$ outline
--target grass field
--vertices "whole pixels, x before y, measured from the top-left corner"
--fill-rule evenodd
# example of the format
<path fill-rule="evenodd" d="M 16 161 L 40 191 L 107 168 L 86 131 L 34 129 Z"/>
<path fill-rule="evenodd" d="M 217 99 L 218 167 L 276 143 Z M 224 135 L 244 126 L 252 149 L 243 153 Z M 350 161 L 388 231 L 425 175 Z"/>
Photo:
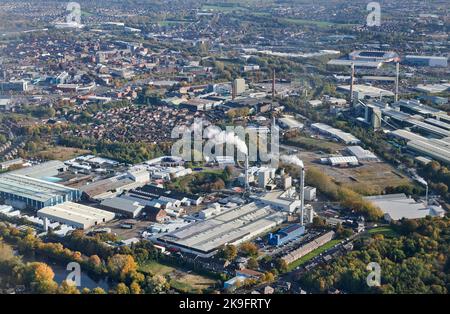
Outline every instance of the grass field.
<path fill-rule="evenodd" d="M 192 21 L 186 20 L 165 20 L 157 23 L 159 24 L 157 25 L 162 26 L 167 26 L 172 25 L 183 24 L 192 23 Z"/>
<path fill-rule="evenodd" d="M 324 28 L 325 27 L 350 27 L 354 25 L 355 24 L 342 24 L 324 21 L 308 20 L 304 19 L 290 18 L 285 18 L 281 20 L 286 23 L 298 25 L 314 25 L 318 27 Z"/>
<path fill-rule="evenodd" d="M 337 143 L 321 139 L 312 138 L 303 136 L 298 136 L 288 140 L 289 144 L 293 146 L 296 146 L 310 150 L 322 151 L 331 153 L 339 150 L 343 148 L 343 146 Z"/>
<path fill-rule="evenodd" d="M 387 226 L 382 226 L 384 227 L 379 227 L 368 230 L 368 232 L 367 233 L 372 236 L 373 235 L 377 234 L 381 234 L 385 237 L 390 238 L 397 237 L 398 235 L 391 227 Z"/>
<path fill-rule="evenodd" d="M 140 266 L 139 269 L 141 272 L 148 273 L 155 275 L 155 274 L 166 275 L 175 270 L 175 268 L 161 264 L 155 261 L 150 261 L 145 264 Z"/>
<path fill-rule="evenodd" d="M 37 155 L 42 158 L 47 159 L 54 159 L 63 161 L 74 158 L 75 157 L 80 155 L 89 153 L 91 151 L 77 148 L 66 147 L 62 146 L 53 146 L 39 152 Z"/>
<path fill-rule="evenodd" d="M 242 11 L 248 11 L 248 8 L 242 7 L 238 4 L 235 4 L 227 6 L 218 4 L 214 4 L 216 5 L 204 5 L 202 6 L 202 10 L 213 11 L 225 12 Z"/>
<path fill-rule="evenodd" d="M 367 162 L 357 167 L 342 168 L 340 167 L 333 167 L 329 165 L 321 164 L 317 162 L 320 158 L 328 156 L 327 155 L 319 154 L 314 151 L 307 150 L 309 151 L 300 151 L 298 157 L 304 161 L 306 168 L 313 167 L 317 168 L 325 174 L 333 178 L 334 181 L 342 185 L 352 189 L 363 195 L 376 195 L 382 193 L 387 186 L 396 186 L 409 184 L 412 182 L 406 177 L 401 175 L 390 165 L 384 162 Z"/>
<path fill-rule="evenodd" d="M 331 248 L 335 245 L 342 241 L 341 240 L 335 239 L 334 239 L 309 253 L 288 265 L 288 271 L 292 271 L 292 270 L 310 260 L 315 257 Z"/>
<path fill-rule="evenodd" d="M 205 290 L 211 289 L 216 285 L 217 281 L 213 279 L 208 278 L 204 276 L 196 274 L 175 268 L 170 266 L 164 265 L 155 261 L 151 261 L 139 267 L 139 271 L 144 273 L 155 274 L 159 274 L 165 276 L 168 280 L 172 288 L 176 289 L 180 292 L 189 293 L 199 293 Z"/>

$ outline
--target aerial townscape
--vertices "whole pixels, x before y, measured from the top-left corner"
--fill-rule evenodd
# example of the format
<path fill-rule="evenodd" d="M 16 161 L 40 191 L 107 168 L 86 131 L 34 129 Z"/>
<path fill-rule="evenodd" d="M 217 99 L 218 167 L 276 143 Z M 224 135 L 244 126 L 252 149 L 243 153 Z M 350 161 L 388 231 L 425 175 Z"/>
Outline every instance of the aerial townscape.
<path fill-rule="evenodd" d="M 350 294 L 448 294 L 450 290 L 450 66 L 450 1 L 379 0 L 149 0 L 64 1 L 60 0 L 0 0 L 0 294 L 147 294 L 200 295 L 260 295 L 260 299 L 240 299 L 236 306 L 243 308 L 270 308 L 269 295 Z M 203 304 L 187 299 L 180 307 L 202 308 Z"/>

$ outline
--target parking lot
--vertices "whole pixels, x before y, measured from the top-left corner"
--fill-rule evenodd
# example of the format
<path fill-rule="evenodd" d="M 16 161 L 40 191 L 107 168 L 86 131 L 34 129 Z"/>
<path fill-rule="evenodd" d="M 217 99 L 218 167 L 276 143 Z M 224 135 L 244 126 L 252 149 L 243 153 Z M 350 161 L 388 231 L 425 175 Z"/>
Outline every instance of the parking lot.
<path fill-rule="evenodd" d="M 151 221 L 147 221 L 134 219 L 116 219 L 111 221 L 103 226 L 103 227 L 111 229 L 111 232 L 117 234 L 119 239 L 129 239 L 135 237 L 140 238 L 142 231 L 145 231 L 152 223 Z M 132 225 L 131 229 L 122 228 L 121 225 L 128 224 Z"/>

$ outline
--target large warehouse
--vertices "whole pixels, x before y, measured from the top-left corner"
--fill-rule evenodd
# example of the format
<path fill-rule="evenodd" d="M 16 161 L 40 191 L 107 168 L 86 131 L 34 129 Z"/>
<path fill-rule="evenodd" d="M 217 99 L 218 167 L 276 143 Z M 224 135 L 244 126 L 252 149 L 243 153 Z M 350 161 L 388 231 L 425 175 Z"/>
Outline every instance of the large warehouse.
<path fill-rule="evenodd" d="M 425 66 L 436 67 L 447 67 L 448 65 L 448 59 L 447 57 L 435 56 L 426 56 L 410 55 L 406 55 L 404 59 L 405 63 L 413 65 Z"/>
<path fill-rule="evenodd" d="M 428 156 L 438 161 L 448 164 L 450 164 L 450 143 L 443 140 L 430 139 L 426 141 L 417 140 L 409 141 L 407 144 L 407 148 L 417 154 L 422 155 Z"/>
<path fill-rule="evenodd" d="M 59 204 L 68 201 L 78 201 L 81 195 L 80 191 L 76 189 L 38 179 L 16 174 L 9 173 L 0 176 L 0 199 L 2 199 L 14 206 L 21 209 L 28 207 L 34 209 L 40 209 L 44 207 Z"/>
<path fill-rule="evenodd" d="M 97 225 L 105 223 L 115 218 L 115 214 L 110 212 L 91 207 L 71 202 L 65 202 L 65 203 L 43 208 L 37 212 L 38 217 L 43 218 L 47 218 L 51 221 L 55 221 L 61 223 L 71 226 L 75 228 L 84 230 Z"/>
<path fill-rule="evenodd" d="M 428 206 L 424 203 L 415 201 L 414 199 L 408 197 L 404 194 L 393 194 L 383 195 L 364 197 L 365 200 L 372 202 L 375 206 L 379 207 L 384 214 L 385 220 L 389 221 L 393 220 L 395 221 L 403 218 L 410 219 L 414 219 L 423 218 L 427 216 L 431 216 L 433 217 L 438 216 L 442 217 L 446 212 L 440 207 L 434 206 Z"/>
<path fill-rule="evenodd" d="M 186 252 L 193 253 L 204 257 L 208 257 L 214 255 L 218 248 L 226 244 L 238 245 L 269 230 L 285 221 L 287 217 L 286 213 L 273 211 L 269 206 L 259 206 L 254 203 L 250 203 L 243 206 L 226 210 L 217 215 L 203 221 L 190 224 L 171 233 L 158 238 L 158 241 L 162 244 L 177 248 Z"/>
<path fill-rule="evenodd" d="M 355 137 L 351 134 L 338 129 L 332 127 L 326 124 L 320 123 L 313 123 L 315 124 L 311 124 L 311 128 L 316 131 L 317 131 L 322 134 L 335 138 L 340 141 L 346 144 L 359 144 L 360 140 Z"/>

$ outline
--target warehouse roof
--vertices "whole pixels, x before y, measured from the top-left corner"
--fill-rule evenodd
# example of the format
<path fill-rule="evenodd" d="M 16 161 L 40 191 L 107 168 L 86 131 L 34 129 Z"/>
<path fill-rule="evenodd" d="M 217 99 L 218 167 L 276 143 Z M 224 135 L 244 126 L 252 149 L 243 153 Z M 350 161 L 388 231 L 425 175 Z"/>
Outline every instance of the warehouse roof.
<path fill-rule="evenodd" d="M 353 63 L 355 67 L 377 68 L 381 67 L 382 63 L 381 61 L 373 61 L 357 60 L 337 59 L 332 59 L 326 64 L 330 65 L 347 66 L 351 66 Z"/>
<path fill-rule="evenodd" d="M 354 156 L 359 160 L 370 159 L 374 159 L 372 160 L 378 159 L 376 155 L 370 151 L 368 150 L 363 149 L 361 146 L 349 146 L 348 148 L 347 146 L 347 151 Z"/>
<path fill-rule="evenodd" d="M 271 210 L 269 206 L 257 206 L 254 202 L 240 207 L 228 210 L 217 215 L 212 218 L 199 222 L 194 223 L 173 232 L 158 239 L 162 241 L 171 243 L 181 247 L 204 253 L 208 253 L 212 252 L 224 244 L 230 244 L 238 242 L 245 238 L 262 232 L 280 223 L 285 220 L 286 214 Z"/>
<path fill-rule="evenodd" d="M 34 178 L 12 173 L 8 173 L 0 176 L 0 192 L 8 193 L 25 198 L 35 200 L 40 202 L 44 202 L 50 199 L 58 196 L 63 197 L 72 192 L 77 191 L 76 189 Z"/>
<path fill-rule="evenodd" d="M 419 140 L 415 140 L 407 142 L 407 147 L 410 149 L 443 162 L 450 164 L 450 143 L 445 141 L 432 139 L 432 140 L 423 141 Z"/>
<path fill-rule="evenodd" d="M 351 134 L 338 129 L 332 127 L 326 124 L 320 123 L 313 123 L 315 124 L 311 124 L 311 127 L 318 129 L 319 131 L 327 133 L 333 136 L 346 143 L 358 143 L 361 141 Z"/>
<path fill-rule="evenodd" d="M 408 120 L 408 122 L 412 124 L 416 127 L 426 131 L 426 132 L 430 133 L 443 137 L 450 137 L 450 131 L 444 129 L 427 123 L 413 119 Z"/>
<path fill-rule="evenodd" d="M 108 198 L 101 201 L 101 205 L 107 207 L 131 213 L 134 213 L 144 207 L 143 205 L 139 204 L 139 202 L 127 199 L 120 197 L 114 197 L 112 198 Z"/>
<path fill-rule="evenodd" d="M 425 141 L 428 139 L 418 134 L 417 134 L 404 129 L 399 129 L 388 133 L 394 136 L 402 139 L 407 141 L 416 140 L 420 140 Z"/>
<path fill-rule="evenodd" d="M 57 173 L 59 169 L 63 169 L 67 167 L 65 165 L 63 162 L 56 160 L 51 160 L 53 161 L 49 161 L 29 167 L 22 168 L 14 171 L 12 173 L 31 177 L 36 178 L 42 178 L 44 177 L 53 175 Z"/>
<path fill-rule="evenodd" d="M 38 214 L 43 215 L 49 216 L 55 218 L 60 218 L 66 221 L 71 221 L 77 224 L 81 224 L 87 226 L 91 226 L 96 224 L 96 222 L 99 223 L 109 221 L 113 219 L 115 215 L 113 213 L 88 206 L 71 202 L 67 202 L 50 207 L 46 207 L 38 211 Z"/>
<path fill-rule="evenodd" d="M 403 218 L 412 219 L 423 218 L 427 216 L 441 216 L 444 212 L 441 207 L 433 206 L 426 206 L 426 204 L 421 202 L 417 202 L 413 199 L 408 197 L 404 194 L 391 194 L 387 195 L 371 196 L 363 198 L 371 202 L 382 210 L 384 214 L 388 216 L 391 220 L 398 220 Z"/>
<path fill-rule="evenodd" d="M 333 156 L 328 158 L 329 162 L 333 165 L 342 164 L 348 164 L 346 163 L 353 164 L 358 164 L 358 160 L 357 157 L 353 156 Z"/>
<path fill-rule="evenodd" d="M 383 89 L 372 86 L 364 85 L 354 85 L 353 88 L 353 92 L 355 93 L 359 93 L 364 94 L 370 97 L 380 97 L 380 95 L 385 96 L 394 96 L 394 93 L 388 90 Z M 337 87 L 339 88 L 338 89 L 350 92 L 350 85 L 341 85 Z"/>

